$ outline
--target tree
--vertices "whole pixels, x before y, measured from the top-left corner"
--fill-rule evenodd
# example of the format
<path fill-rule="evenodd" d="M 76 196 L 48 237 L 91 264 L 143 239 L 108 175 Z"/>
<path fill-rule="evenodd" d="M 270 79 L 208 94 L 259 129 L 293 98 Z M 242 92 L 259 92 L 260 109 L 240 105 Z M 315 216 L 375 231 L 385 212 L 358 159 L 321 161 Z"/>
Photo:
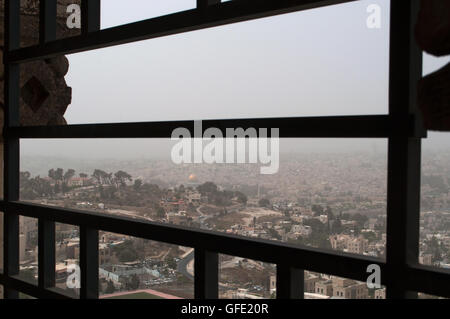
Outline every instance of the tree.
<path fill-rule="evenodd" d="M 63 182 L 62 184 L 63 188 L 63 192 L 67 191 L 68 189 L 68 182 L 72 179 L 75 174 L 75 170 L 73 169 L 68 169 L 64 175 L 63 176 Z"/>
<path fill-rule="evenodd" d="M 360 228 L 364 228 L 365 223 L 368 221 L 368 217 L 359 213 L 355 213 L 357 214 L 352 215 L 351 219 L 357 222 L 357 226 Z"/>
<path fill-rule="evenodd" d="M 103 175 L 103 179 L 105 184 L 110 185 L 112 185 L 114 182 L 114 178 L 112 177 L 112 173 L 108 173 L 104 172 Z"/>
<path fill-rule="evenodd" d="M 99 169 L 95 169 L 92 175 L 93 178 L 96 179 L 98 185 L 101 185 L 105 183 L 105 178 L 107 175 L 107 173 Z"/>
<path fill-rule="evenodd" d="M 83 173 L 79 173 L 79 177 L 82 178 L 86 178 L 89 176 L 87 174 Z"/>
<path fill-rule="evenodd" d="M 30 172 L 26 171 L 24 172 L 20 172 L 20 185 L 22 185 L 26 182 L 28 182 L 31 176 Z"/>
<path fill-rule="evenodd" d="M 138 289 L 140 285 L 140 281 L 138 276 L 135 273 L 134 276 L 133 274 L 129 280 L 126 285 L 127 285 L 128 289 L 133 290 L 134 290 Z"/>
<path fill-rule="evenodd" d="M 53 168 L 49 170 L 48 173 L 48 177 L 54 180 L 56 180 L 55 175 L 56 177 L 55 172 L 55 171 Z"/>
<path fill-rule="evenodd" d="M 132 240 L 128 240 L 118 245 L 113 247 L 113 251 L 118 258 L 120 262 L 129 262 L 134 261 L 138 259 L 138 254 L 135 248 L 134 247 L 133 242 Z"/>
<path fill-rule="evenodd" d="M 363 237 L 369 241 L 369 243 L 371 243 L 375 241 L 376 241 L 377 237 L 375 233 L 371 231 L 367 232 L 364 232 L 362 233 Z"/>
<path fill-rule="evenodd" d="M 282 236 L 273 228 L 268 228 L 266 229 L 268 233 L 271 238 L 272 239 L 281 240 L 282 238 Z"/>
<path fill-rule="evenodd" d="M 55 172 L 55 179 L 56 181 L 60 181 L 62 184 L 64 172 L 65 171 L 61 168 L 57 168 L 57 170 Z"/>
<path fill-rule="evenodd" d="M 142 185 L 142 189 L 149 193 L 154 194 L 159 197 L 160 197 L 162 192 L 158 185 L 154 184 L 150 184 L 146 183 Z"/>
<path fill-rule="evenodd" d="M 29 184 L 31 189 L 33 193 L 40 197 L 49 195 L 53 192 L 52 188 L 50 184 L 47 180 L 40 178 L 40 176 L 36 176 L 36 177 L 29 180 Z"/>
<path fill-rule="evenodd" d="M 96 183 L 100 185 L 101 184 L 101 180 L 100 173 L 98 169 L 95 169 L 92 175 L 92 177 L 98 182 Z"/>
<path fill-rule="evenodd" d="M 331 224 L 331 233 L 335 234 L 339 234 L 341 233 L 343 229 L 342 224 L 340 219 L 336 219 L 334 220 L 330 220 L 327 222 Z"/>
<path fill-rule="evenodd" d="M 437 262 L 441 261 L 442 255 L 441 247 L 436 237 L 434 235 L 430 240 L 426 241 L 427 247 L 426 252 L 432 255 L 432 260 L 433 262 Z"/>
<path fill-rule="evenodd" d="M 314 213 L 315 216 L 323 215 L 324 214 L 324 210 L 322 206 L 318 205 L 312 205 L 311 209 Z"/>
<path fill-rule="evenodd" d="M 132 179 L 131 175 L 130 175 L 124 171 L 120 170 L 114 174 L 114 179 L 118 189 L 121 185 L 122 187 L 126 186 L 126 182 L 129 181 L 133 180 Z"/>
<path fill-rule="evenodd" d="M 423 175 L 422 178 L 422 182 L 424 185 L 428 185 L 432 188 L 437 190 L 441 193 L 446 193 L 448 192 L 448 188 L 442 175 L 430 175 L 432 176 Z"/>
<path fill-rule="evenodd" d="M 202 195 L 207 195 L 212 193 L 216 193 L 218 190 L 217 185 L 216 185 L 212 182 L 206 182 L 203 184 L 198 186 L 197 189 Z"/>
<path fill-rule="evenodd" d="M 270 202 L 267 198 L 263 198 L 261 199 L 260 199 L 258 203 L 260 207 L 264 207 L 269 208 L 270 206 Z"/>
<path fill-rule="evenodd" d="M 237 201 L 245 205 L 247 204 L 248 199 L 246 195 L 241 192 L 237 191 L 236 193 L 235 191 L 236 198 L 237 196 Z"/>
<path fill-rule="evenodd" d="M 208 196 L 208 200 L 218 206 L 222 206 L 224 207 L 232 204 L 229 196 L 229 193 L 225 192 L 217 192 L 209 195 Z"/>
<path fill-rule="evenodd" d="M 167 260 L 167 264 L 169 268 L 173 269 L 177 269 L 177 263 L 174 258 L 170 258 Z"/>
<path fill-rule="evenodd" d="M 321 248 L 331 248 L 331 246 L 329 240 L 329 234 L 327 230 L 327 226 L 323 224 L 323 223 L 316 219 L 309 219 L 304 221 L 304 225 L 309 226 L 310 226 L 312 231 L 310 236 L 306 239 L 305 240 L 306 244 Z"/>
<path fill-rule="evenodd" d="M 34 179 L 30 179 L 31 174 L 30 173 L 26 171 L 27 172 L 20 172 L 20 183 L 19 181 L 20 189 L 20 197 L 26 199 L 31 200 L 35 199 L 38 195 L 39 192 L 35 189 L 36 187 Z"/>
<path fill-rule="evenodd" d="M 61 189 L 60 185 L 57 183 L 55 183 L 54 188 L 54 192 L 55 194 L 60 193 Z"/>
<path fill-rule="evenodd" d="M 326 216 L 327 214 L 328 220 L 334 220 L 335 218 L 335 217 L 333 213 L 332 208 L 329 206 L 328 205 L 325 212 Z"/>
<path fill-rule="evenodd" d="M 164 207 L 163 209 L 160 205 L 158 208 L 157 206 L 156 213 L 156 214 L 158 218 L 162 218 L 166 217 L 166 213 L 164 209 Z"/>
<path fill-rule="evenodd" d="M 123 249 L 119 252 L 118 257 L 119 261 L 122 262 L 130 262 L 135 261 L 138 257 L 137 252 L 134 250 L 135 249 L 130 247 L 130 248 Z"/>
<path fill-rule="evenodd" d="M 48 173 L 49 178 L 50 178 L 55 181 L 54 189 L 54 193 L 58 193 L 61 191 L 60 182 L 61 181 L 62 183 L 63 175 L 63 169 L 61 168 L 56 169 L 58 170 L 52 169 L 50 169 Z"/>
<path fill-rule="evenodd" d="M 73 178 L 74 175 L 75 177 L 75 170 L 73 169 L 68 169 L 64 175 L 63 177 L 64 183 L 66 183 L 72 178 Z"/>
<path fill-rule="evenodd" d="M 142 185 L 143 184 L 141 179 L 136 179 L 134 182 L 134 183 L 133 187 L 135 191 L 141 190 L 140 189 Z"/>
<path fill-rule="evenodd" d="M 106 286 L 105 292 L 106 294 L 110 294 L 114 293 L 116 289 L 115 288 L 114 284 L 110 281 L 107 282 L 107 288 Z"/>

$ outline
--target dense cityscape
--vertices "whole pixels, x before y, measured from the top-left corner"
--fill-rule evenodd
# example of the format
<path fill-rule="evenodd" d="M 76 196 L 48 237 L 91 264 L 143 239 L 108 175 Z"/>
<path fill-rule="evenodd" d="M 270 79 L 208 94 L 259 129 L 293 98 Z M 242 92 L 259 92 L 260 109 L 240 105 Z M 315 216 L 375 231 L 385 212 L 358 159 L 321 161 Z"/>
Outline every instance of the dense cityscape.
<path fill-rule="evenodd" d="M 121 163 L 104 162 L 91 170 L 76 168 L 51 168 L 46 175 L 21 168 L 21 199 L 47 205 L 95 211 L 151 221 L 161 222 L 217 231 L 255 238 L 260 238 L 372 256 L 383 259 L 385 254 L 386 236 L 386 154 L 356 152 L 349 154 L 293 154 L 281 159 L 279 173 L 272 175 L 260 175 L 257 166 L 249 164 L 229 165 L 209 165 L 203 164 L 175 165 L 168 161 L 143 159 Z M 100 293 L 103 298 L 193 298 L 194 249 L 114 234 L 100 232 Z M 450 268 L 450 178 L 450 153 L 440 152 L 424 159 L 422 183 L 420 262 L 427 265 Z M 276 265 L 230 256 L 220 255 L 220 278 L 219 289 L 221 298 L 274 298 L 276 294 Z M 343 298 L 385 298 L 385 289 L 367 289 L 367 284 L 305 270 L 305 297 L 312 299 Z M 57 286 L 72 294 L 77 294 L 77 289 L 68 287 L 72 266 L 79 262 L 79 231 L 77 227 L 56 224 L 56 272 Z M 20 253 L 21 275 L 26 280 L 37 281 L 37 223 L 33 218 L 21 217 Z"/>

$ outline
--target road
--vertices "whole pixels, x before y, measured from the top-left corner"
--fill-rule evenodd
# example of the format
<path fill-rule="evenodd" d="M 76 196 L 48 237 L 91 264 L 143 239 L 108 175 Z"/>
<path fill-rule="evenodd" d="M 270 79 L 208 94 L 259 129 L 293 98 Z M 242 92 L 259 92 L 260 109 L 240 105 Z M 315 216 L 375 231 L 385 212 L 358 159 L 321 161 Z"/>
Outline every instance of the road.
<path fill-rule="evenodd" d="M 185 276 L 191 280 L 195 280 L 194 279 L 193 275 L 188 272 L 187 267 L 188 269 L 188 265 L 194 258 L 194 249 L 192 249 L 192 251 L 187 255 L 179 261 L 178 260 L 177 267 L 177 271 Z"/>

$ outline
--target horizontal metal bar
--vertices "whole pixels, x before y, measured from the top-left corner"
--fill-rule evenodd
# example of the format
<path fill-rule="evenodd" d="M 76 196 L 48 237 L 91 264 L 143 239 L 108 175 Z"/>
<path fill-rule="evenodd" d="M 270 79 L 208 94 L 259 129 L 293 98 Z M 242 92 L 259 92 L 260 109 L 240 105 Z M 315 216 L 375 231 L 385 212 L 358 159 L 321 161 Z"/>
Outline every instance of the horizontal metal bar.
<path fill-rule="evenodd" d="M 155 18 L 106 29 L 75 37 L 62 39 L 51 42 L 42 47 L 34 46 L 11 51 L 5 54 L 5 58 L 8 63 L 20 63 L 32 60 L 47 58 L 59 55 L 69 54 L 148 39 L 217 26 L 286 13 L 331 5 L 350 2 L 354 0 L 235 0 L 203 8 L 200 10 L 194 9 Z"/>
<path fill-rule="evenodd" d="M 221 3 L 221 0 L 197 0 L 196 5 L 197 9 L 202 9 L 208 6 L 212 5 L 216 5 Z"/>
<path fill-rule="evenodd" d="M 412 116 L 400 122 L 386 115 L 369 115 L 367 116 L 342 116 L 320 117 L 272 118 L 246 119 L 206 120 L 202 121 L 203 131 L 211 127 L 219 128 L 225 136 L 227 128 L 268 128 L 270 134 L 270 128 L 279 128 L 279 138 L 385 138 L 397 136 L 410 136 L 417 135 L 426 136 L 426 132 L 414 132 L 414 122 Z M 170 138 L 174 129 L 181 127 L 188 129 L 194 137 L 194 121 L 172 121 L 168 122 L 115 123 L 109 124 L 90 124 L 59 126 L 41 126 L 11 127 L 5 130 L 4 135 L 11 138 L 27 138 L 31 139 L 54 138 Z"/>
<path fill-rule="evenodd" d="M 303 246 L 295 246 L 287 243 L 258 239 L 254 239 L 211 231 L 160 223 L 101 213 L 54 207 L 21 202 L 4 203 L 8 210 L 26 216 L 38 218 L 45 216 L 46 219 L 61 223 L 83 226 L 88 226 L 92 228 L 171 244 L 203 249 L 207 251 L 214 252 L 277 264 L 284 264 L 296 268 L 334 275 L 361 281 L 366 281 L 368 275 L 366 271 L 368 264 L 378 264 L 383 270 L 384 262 L 377 258 Z"/>
<path fill-rule="evenodd" d="M 413 291 L 439 296 L 450 298 L 450 270 L 428 266 L 422 265 L 413 265 L 408 267 L 406 271 L 406 280 L 405 285 L 406 289 Z"/>
<path fill-rule="evenodd" d="M 0 273 L 0 284 L 11 289 L 18 291 L 36 298 L 45 299 L 71 299 L 71 297 L 65 294 L 58 289 L 52 288 L 43 288 L 21 280 L 13 276 L 10 277 Z"/>

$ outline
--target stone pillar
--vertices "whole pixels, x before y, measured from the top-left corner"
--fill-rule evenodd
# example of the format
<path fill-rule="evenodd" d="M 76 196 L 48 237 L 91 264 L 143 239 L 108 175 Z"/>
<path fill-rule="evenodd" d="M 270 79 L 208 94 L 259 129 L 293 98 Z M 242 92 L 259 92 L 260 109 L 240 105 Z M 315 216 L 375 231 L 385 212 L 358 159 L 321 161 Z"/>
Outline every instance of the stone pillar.
<path fill-rule="evenodd" d="M 450 63 L 439 70 L 423 78 L 419 83 L 419 91 L 418 93 L 419 105 L 423 115 L 424 123 L 425 128 L 429 130 L 444 131 L 450 131 Z M 422 0 L 418 20 L 415 31 L 417 42 L 420 48 L 426 52 L 435 56 L 444 56 L 450 54 L 450 1 L 446 0 Z"/>

